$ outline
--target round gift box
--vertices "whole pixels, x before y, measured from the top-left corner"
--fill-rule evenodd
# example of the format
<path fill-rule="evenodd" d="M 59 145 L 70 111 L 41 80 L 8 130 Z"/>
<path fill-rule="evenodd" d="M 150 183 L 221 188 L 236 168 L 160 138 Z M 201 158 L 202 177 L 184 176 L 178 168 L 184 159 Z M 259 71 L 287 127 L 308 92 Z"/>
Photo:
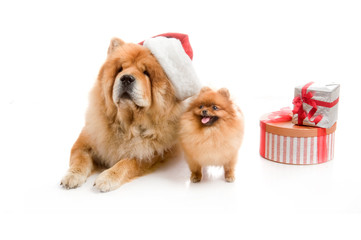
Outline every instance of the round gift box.
<path fill-rule="evenodd" d="M 277 162 L 287 164 L 292 164 L 303 165 L 324 163 L 333 159 L 334 153 L 335 138 L 336 122 L 331 128 L 323 128 L 295 125 L 290 121 L 285 121 L 274 119 L 271 120 L 268 118 L 271 113 L 263 116 L 260 121 L 261 130 L 260 149 L 260 154 L 263 158 Z"/>

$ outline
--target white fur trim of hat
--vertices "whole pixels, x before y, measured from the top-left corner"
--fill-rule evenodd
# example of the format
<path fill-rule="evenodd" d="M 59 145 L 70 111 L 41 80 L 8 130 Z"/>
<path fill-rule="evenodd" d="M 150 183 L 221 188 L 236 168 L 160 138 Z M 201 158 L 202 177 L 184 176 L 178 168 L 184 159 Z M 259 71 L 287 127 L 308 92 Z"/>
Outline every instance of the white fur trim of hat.
<path fill-rule="evenodd" d="M 190 58 L 187 54 L 183 48 L 181 43 L 178 39 L 174 38 L 169 38 L 160 36 L 145 40 L 143 45 L 149 49 L 156 58 L 162 67 L 172 84 L 174 88 L 176 97 L 180 100 L 184 100 L 194 95 L 198 94 L 201 88 L 201 84 L 197 76 Z"/>

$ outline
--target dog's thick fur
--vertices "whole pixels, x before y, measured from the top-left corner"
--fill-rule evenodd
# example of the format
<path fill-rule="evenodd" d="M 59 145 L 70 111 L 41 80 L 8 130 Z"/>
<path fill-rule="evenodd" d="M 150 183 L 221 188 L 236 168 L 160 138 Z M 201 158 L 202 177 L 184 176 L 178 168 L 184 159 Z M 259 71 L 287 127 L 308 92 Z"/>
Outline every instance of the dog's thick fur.
<path fill-rule="evenodd" d="M 142 175 L 153 165 L 164 158 L 165 154 L 170 151 L 175 144 L 178 122 L 183 110 L 183 105 L 175 96 L 174 90 L 162 68 L 155 58 L 148 49 L 140 45 L 129 43 L 124 43 L 121 39 L 113 38 L 109 47 L 107 58 L 99 73 L 96 83 L 90 94 L 90 101 L 86 117 L 86 123 L 71 151 L 69 170 L 62 180 L 61 185 L 66 188 L 75 188 L 83 184 L 96 166 L 100 165 L 108 168 L 99 175 L 95 181 L 94 187 L 103 192 L 116 189 L 124 183 L 138 176 Z"/>

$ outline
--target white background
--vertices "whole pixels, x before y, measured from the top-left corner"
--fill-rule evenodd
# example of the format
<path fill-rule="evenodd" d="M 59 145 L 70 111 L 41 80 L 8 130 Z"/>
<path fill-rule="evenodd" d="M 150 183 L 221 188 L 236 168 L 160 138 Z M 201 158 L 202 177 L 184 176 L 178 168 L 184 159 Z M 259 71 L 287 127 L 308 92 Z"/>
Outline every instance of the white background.
<path fill-rule="evenodd" d="M 360 128 L 360 88 L 356 86 L 361 79 L 361 6 L 359 1 L 278 1 L 163 1 L 120 1 L 0 1 L 0 130 L 1 156 L 0 174 L 1 194 L 0 201 L 1 239 L 132 239 L 140 238 L 179 239 L 209 238 L 258 239 L 272 238 L 285 239 L 360 239 L 361 187 Z M 189 171 L 182 156 L 163 164 L 158 171 L 127 184 L 115 191 L 103 194 L 96 192 L 92 187 L 96 175 L 92 176 L 80 189 L 66 191 L 58 185 L 67 169 L 70 149 L 83 125 L 88 93 L 105 58 L 110 39 L 115 36 L 129 42 L 139 42 L 149 37 L 166 32 L 188 33 L 194 52 L 194 66 L 204 85 L 229 88 L 246 117 L 246 135 L 240 151 L 235 184 L 224 183 L 221 169 L 209 168 L 202 183 L 189 184 Z M 262 159 L 259 155 L 259 117 L 264 113 L 291 106 L 294 86 L 310 81 L 335 81 L 341 84 L 335 159 L 328 163 L 311 166 L 293 166 L 278 164 Z"/>

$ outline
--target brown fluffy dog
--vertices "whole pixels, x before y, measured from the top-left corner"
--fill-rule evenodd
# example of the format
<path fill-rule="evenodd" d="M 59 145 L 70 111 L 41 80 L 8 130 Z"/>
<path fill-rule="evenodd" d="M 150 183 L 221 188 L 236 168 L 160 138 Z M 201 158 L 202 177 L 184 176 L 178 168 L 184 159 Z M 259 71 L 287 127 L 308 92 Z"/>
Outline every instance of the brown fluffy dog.
<path fill-rule="evenodd" d="M 234 170 L 237 159 L 237 153 L 242 142 L 244 127 L 243 115 L 238 107 L 231 101 L 229 91 L 224 88 L 214 91 L 207 87 L 203 87 L 201 91 L 196 99 L 191 103 L 186 112 L 181 118 L 180 125 L 180 139 L 191 173 L 191 182 L 199 182 L 202 177 L 202 167 L 210 165 L 220 166 L 224 167 L 226 181 L 231 182 L 235 181 Z"/>
<path fill-rule="evenodd" d="M 182 110 L 182 103 L 174 96 L 174 90 L 162 68 L 148 49 L 137 44 L 125 43 L 121 39 L 113 38 L 109 47 L 107 59 L 101 69 L 94 87 L 90 94 L 90 101 L 86 117 L 86 123 L 71 151 L 70 167 L 60 184 L 66 188 L 75 188 L 83 184 L 96 166 L 100 165 L 109 168 L 101 173 L 95 181 L 94 186 L 102 192 L 113 190 L 130 180 L 145 173 L 149 168 L 164 157 L 165 153 L 169 152 L 175 144 L 177 128 Z"/>

